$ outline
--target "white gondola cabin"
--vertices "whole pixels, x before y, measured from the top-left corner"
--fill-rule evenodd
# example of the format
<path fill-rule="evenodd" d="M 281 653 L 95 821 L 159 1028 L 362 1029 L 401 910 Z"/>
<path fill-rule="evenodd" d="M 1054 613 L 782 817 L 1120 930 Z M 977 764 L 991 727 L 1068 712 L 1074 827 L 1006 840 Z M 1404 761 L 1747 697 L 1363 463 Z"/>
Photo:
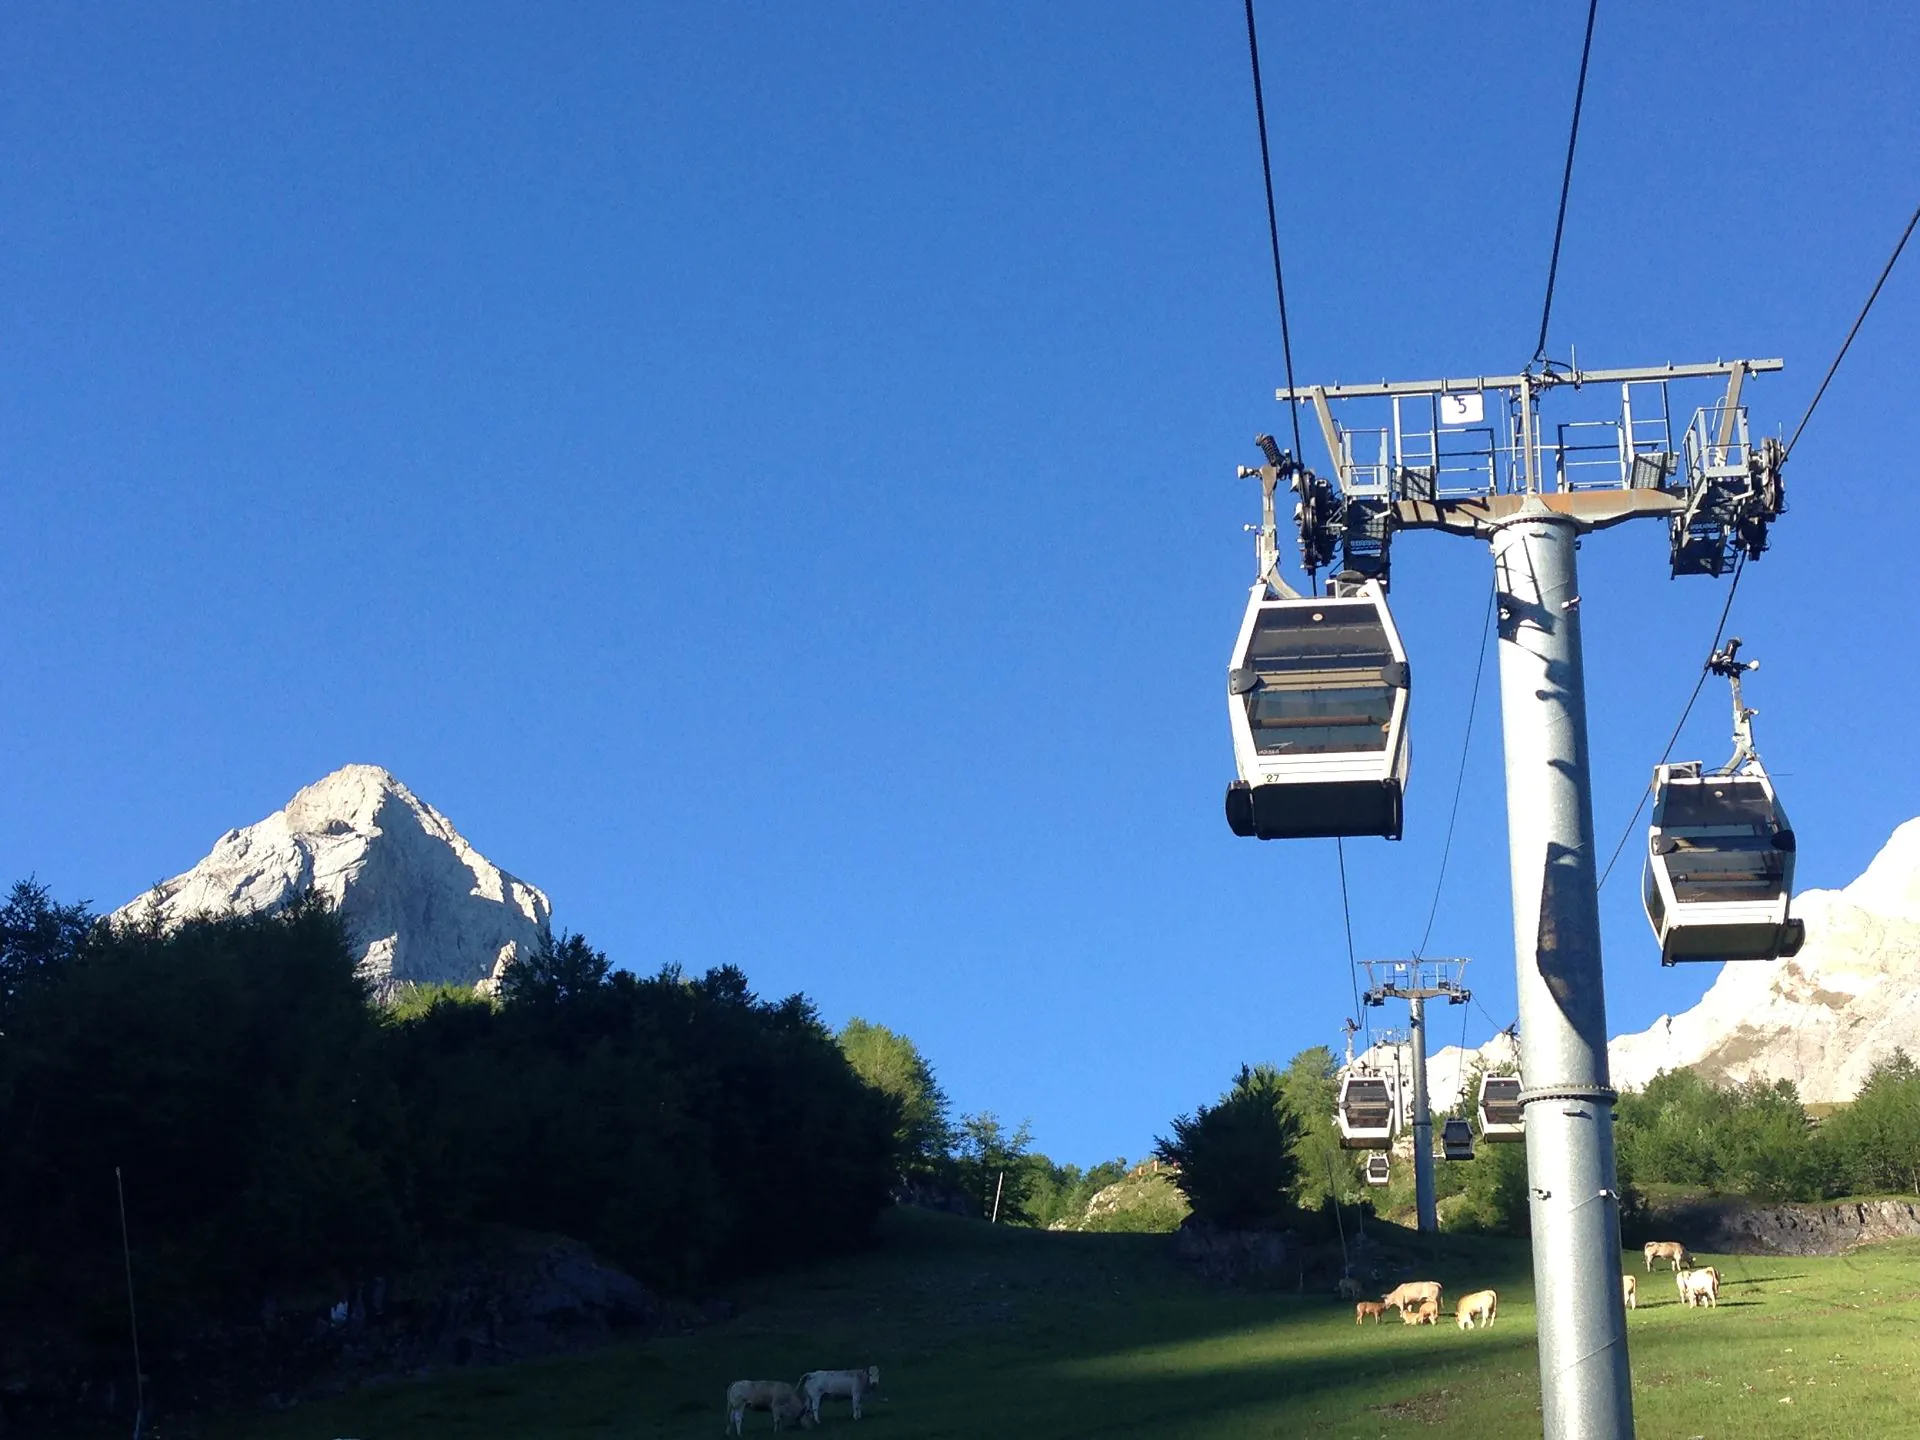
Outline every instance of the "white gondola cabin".
<path fill-rule="evenodd" d="M 1349 1072 L 1341 1081 L 1336 1117 L 1343 1147 L 1353 1149 L 1386 1149 L 1391 1143 L 1396 1127 L 1396 1099 L 1393 1082 L 1389 1077 L 1374 1074 Z"/>
<path fill-rule="evenodd" d="M 1367 1157 L 1364 1167 L 1364 1177 L 1367 1184 L 1378 1187 L 1388 1185 L 1390 1180 L 1390 1162 L 1387 1154 L 1383 1152 L 1375 1152 Z"/>
<path fill-rule="evenodd" d="M 1407 658 L 1378 582 L 1339 581 L 1330 597 L 1277 596 L 1264 581 L 1254 586 L 1229 666 L 1229 709 L 1238 776 L 1225 796 L 1228 822 L 1236 834 L 1264 839 L 1377 835 L 1398 840 L 1402 827 L 1402 796 L 1408 772 L 1407 717 L 1410 691 Z"/>
<path fill-rule="evenodd" d="M 1699 761 L 1658 766 L 1653 779 L 1654 805 L 1643 888 L 1646 912 L 1660 945 L 1663 966 L 1685 961 L 1769 960 L 1797 953 L 1804 939 L 1804 924 L 1788 915 L 1795 858 L 1795 840 L 1771 782 L 1757 760 L 1749 759 L 1737 773 L 1703 774 Z"/>
<path fill-rule="evenodd" d="M 1522 1082 L 1520 1077 L 1507 1075 L 1486 1075 L 1481 1078 L 1477 1103 L 1481 1140 L 1488 1142 L 1516 1142 L 1524 1139 L 1524 1108 L 1521 1102 Z"/>
<path fill-rule="evenodd" d="M 1471 1161 L 1475 1156 L 1472 1125 L 1464 1118 L 1450 1118 L 1443 1123 L 1441 1137 L 1443 1159 L 1450 1161 Z"/>

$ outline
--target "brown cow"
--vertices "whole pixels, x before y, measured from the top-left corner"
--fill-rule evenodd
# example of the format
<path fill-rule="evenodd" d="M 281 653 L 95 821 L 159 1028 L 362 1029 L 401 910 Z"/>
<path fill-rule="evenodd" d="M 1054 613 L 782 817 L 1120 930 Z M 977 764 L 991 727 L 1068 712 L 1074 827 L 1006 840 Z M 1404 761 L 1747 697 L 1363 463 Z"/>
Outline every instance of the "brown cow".
<path fill-rule="evenodd" d="M 1693 1259 L 1683 1243 L 1675 1241 L 1649 1241 L 1643 1247 L 1647 1271 L 1651 1271 L 1652 1265 L 1657 1259 L 1670 1261 L 1675 1272 L 1693 1265 Z"/>
<path fill-rule="evenodd" d="M 1377 1324 L 1382 1320 L 1385 1306 L 1378 1302 L 1361 1301 L 1355 1305 L 1356 1325 L 1360 1325 L 1370 1318 Z"/>

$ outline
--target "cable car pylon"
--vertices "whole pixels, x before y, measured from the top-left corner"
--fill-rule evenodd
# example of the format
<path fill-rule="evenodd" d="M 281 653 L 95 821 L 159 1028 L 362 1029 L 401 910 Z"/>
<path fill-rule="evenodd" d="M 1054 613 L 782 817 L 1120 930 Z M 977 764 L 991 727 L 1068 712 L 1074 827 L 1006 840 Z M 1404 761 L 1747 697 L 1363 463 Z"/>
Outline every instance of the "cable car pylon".
<path fill-rule="evenodd" d="M 1597 371 L 1543 359 L 1518 375 L 1284 388 L 1276 396 L 1293 413 L 1310 404 L 1331 458 L 1326 479 L 1266 441 L 1262 479 L 1264 531 L 1274 526 L 1272 496 L 1279 483 L 1293 491 L 1303 566 L 1311 575 L 1334 563 L 1385 597 L 1393 539 L 1400 530 L 1429 529 L 1488 542 L 1494 559 L 1510 864 L 1532 1243 L 1537 1304 L 1543 1428 L 1548 1440 L 1631 1437 L 1633 1427 L 1625 1316 L 1618 1278 L 1620 1231 L 1596 878 L 1576 545 L 1583 534 L 1639 518 L 1666 521 L 1672 575 L 1721 575 L 1738 556 L 1756 560 L 1767 547 L 1769 526 L 1785 509 L 1783 445 L 1770 438 L 1752 442 L 1741 391 L 1747 376 L 1783 369 L 1773 358 Z M 1558 389 L 1618 397 L 1614 416 L 1561 425 L 1549 440 L 1541 425 L 1541 397 Z M 1725 398 L 1698 408 L 1678 434 L 1667 402 L 1672 384 L 1722 378 Z M 1237 727 L 1236 755 L 1247 790 L 1298 783 L 1275 766 L 1250 776 Z M 1362 683 L 1357 664 L 1339 673 L 1310 673 L 1307 690 L 1336 692 Z M 1375 422 L 1342 428 L 1332 417 L 1331 402 L 1373 402 Z M 1302 715 L 1374 713 L 1348 693 Z M 1258 808 L 1248 805 L 1237 816 L 1236 832 L 1261 834 Z M 1282 833 L 1374 833 L 1355 822 L 1349 831 L 1267 828 Z M 1263 534 L 1263 573 L 1278 547 Z M 1384 668 L 1366 684 L 1392 683 Z"/>
<path fill-rule="evenodd" d="M 1472 993 L 1461 983 L 1467 961 L 1459 959 L 1418 959 L 1362 962 L 1368 970 L 1369 986 L 1362 999 L 1369 1005 L 1383 1006 L 1390 998 L 1409 1002 L 1409 1041 L 1411 1077 L 1410 1120 L 1416 1187 L 1417 1228 L 1432 1234 L 1438 1231 L 1431 1115 L 1427 1073 L 1426 1000 L 1445 997 L 1449 1004 L 1466 1004 Z"/>

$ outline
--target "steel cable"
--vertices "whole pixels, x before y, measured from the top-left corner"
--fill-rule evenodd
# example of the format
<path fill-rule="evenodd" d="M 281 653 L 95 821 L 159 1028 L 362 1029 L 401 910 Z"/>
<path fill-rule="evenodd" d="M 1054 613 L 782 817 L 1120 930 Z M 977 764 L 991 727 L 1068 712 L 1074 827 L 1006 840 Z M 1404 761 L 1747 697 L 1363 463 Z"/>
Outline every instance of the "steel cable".
<path fill-rule="evenodd" d="M 1795 431 L 1785 450 L 1789 456 L 1840 365 L 1916 226 L 1920 221 L 1920 206 L 1914 212 L 1867 299 Z"/>
<path fill-rule="evenodd" d="M 1597 8 L 1597 0 L 1590 0 L 1564 170 L 1541 324 L 1534 358 L 1536 362 L 1545 358 L 1549 325 L 1568 200 Z"/>
<path fill-rule="evenodd" d="M 1470 698 L 1456 783 L 1431 906 L 1421 941 L 1414 951 L 1414 959 L 1423 958 L 1431 935 L 1441 897 L 1464 782 L 1487 649 L 1487 640 L 1491 631 L 1496 592 L 1490 591 L 1488 605 Z"/>
<path fill-rule="evenodd" d="M 1595 889 L 1603 888 L 1636 825 L 1653 788 L 1651 781 L 1643 790 Z M 1707 677 L 1711 672 L 1711 660 L 1702 666 L 1700 676 L 1656 765 L 1665 765 L 1704 686 Z M 1734 573 L 1709 652 L 1710 656 L 1718 652 L 1746 560 L 1744 551 L 1736 560 Z"/>
<path fill-rule="evenodd" d="M 1277 225 L 1277 211 L 1253 0 L 1245 0 L 1244 4 L 1269 233 L 1271 253 L 1288 391 L 1294 390 L 1294 368 L 1291 354 L 1290 327 Z M 1365 1021 L 1365 1007 L 1361 1004 L 1358 987 L 1343 842 L 1336 838 L 1337 853 L 1350 980 L 1357 1020 Z M 1294 461 L 1298 465 L 1302 447 L 1297 405 L 1289 401 Z M 1313 586 L 1317 594 L 1317 574 Z"/>

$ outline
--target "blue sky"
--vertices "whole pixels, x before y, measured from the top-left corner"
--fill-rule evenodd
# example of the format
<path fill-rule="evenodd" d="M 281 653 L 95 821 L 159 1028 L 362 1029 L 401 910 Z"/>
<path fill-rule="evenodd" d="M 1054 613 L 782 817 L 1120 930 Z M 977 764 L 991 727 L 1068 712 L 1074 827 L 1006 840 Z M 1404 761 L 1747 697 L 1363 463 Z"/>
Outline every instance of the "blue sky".
<path fill-rule="evenodd" d="M 1252 571 L 1253 434 L 1281 428 L 1279 356 L 1242 15 L 1238 5 L 471 5 L 16 7 L 0 18 L 0 476 L 7 541 L 0 874 L 114 906 L 344 762 L 384 763 L 623 965 L 739 963 L 764 994 L 805 990 L 834 1024 L 857 1012 L 914 1036 L 960 1108 L 1028 1118 L 1056 1158 L 1135 1156 L 1246 1061 L 1334 1043 L 1352 1005 L 1332 844 L 1237 841 L 1220 816 L 1232 764 L 1221 679 Z M 1756 432 L 1790 432 L 1918 197 L 1920 30 L 1903 7 L 1665 6 L 1602 4 L 1554 314 L 1553 349 L 1593 367 L 1778 354 L 1788 370 L 1748 385 Z M 1265 6 L 1260 11 L 1297 371 L 1302 382 L 1512 371 L 1533 351 L 1584 6 Z M 1920 802 L 1911 762 L 1914 488 L 1903 475 L 1920 318 L 1920 260 L 1906 258 L 1795 453 L 1774 548 L 1743 580 L 1731 627 L 1760 658 L 1758 736 L 1800 832 L 1803 885 L 1844 885 Z M 1348 846 L 1359 955 L 1408 954 L 1431 903 L 1491 569 L 1480 544 L 1416 534 L 1397 547 L 1393 595 L 1417 676 L 1407 839 Z M 1581 556 L 1598 831 L 1610 850 L 1696 676 L 1725 582 L 1667 580 L 1662 532 L 1640 524 L 1589 538 Z M 1431 953 L 1465 955 L 1487 1015 L 1510 1020 L 1514 988 L 1492 659 Z M 1613 1031 L 1691 1004 L 1712 972 L 1662 971 L 1637 903 L 1631 853 L 1602 897 Z M 1709 691 L 1677 753 L 1723 758 L 1724 699 Z"/>

